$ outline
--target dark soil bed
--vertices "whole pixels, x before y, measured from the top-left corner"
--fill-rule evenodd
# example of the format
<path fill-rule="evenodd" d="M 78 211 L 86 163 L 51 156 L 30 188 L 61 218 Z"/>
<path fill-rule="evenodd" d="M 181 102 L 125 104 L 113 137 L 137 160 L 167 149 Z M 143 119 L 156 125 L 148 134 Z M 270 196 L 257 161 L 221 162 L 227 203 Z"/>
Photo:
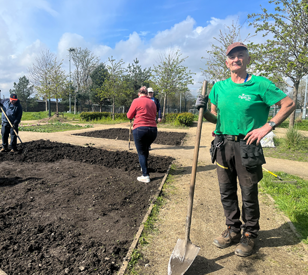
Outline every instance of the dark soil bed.
<path fill-rule="evenodd" d="M 129 137 L 129 129 L 119 128 L 109 128 L 111 129 L 93 131 L 76 134 L 73 135 L 85 136 L 97 138 L 115 139 L 128 141 Z M 157 139 L 153 142 L 156 144 L 169 145 L 178 146 L 182 145 L 182 143 L 186 135 L 186 133 L 173 132 L 163 132 L 158 130 Z M 133 142 L 133 135 L 131 135 L 131 139 Z"/>
<path fill-rule="evenodd" d="M 16 153 L 1 153 L 0 159 L 0 268 L 8 274 L 42 274 L 46 275 L 51 274 L 59 275 L 64 274 L 116 274 L 123 260 L 143 218 L 157 190 L 168 167 L 173 159 L 167 158 L 150 156 L 149 162 L 151 182 L 147 184 L 137 182 L 136 177 L 140 175 L 140 168 L 137 154 L 126 152 L 110 151 L 88 147 L 82 147 L 40 140 L 23 144 L 23 149 Z"/>

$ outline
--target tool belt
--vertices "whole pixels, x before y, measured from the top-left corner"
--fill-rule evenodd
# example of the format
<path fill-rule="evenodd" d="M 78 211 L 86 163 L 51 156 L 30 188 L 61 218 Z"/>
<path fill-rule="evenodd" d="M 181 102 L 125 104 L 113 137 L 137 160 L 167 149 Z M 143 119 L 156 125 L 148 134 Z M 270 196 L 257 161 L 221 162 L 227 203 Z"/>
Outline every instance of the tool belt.
<path fill-rule="evenodd" d="M 247 168 L 254 168 L 263 164 L 266 163 L 264 157 L 263 150 L 260 144 L 256 145 L 256 141 L 249 145 L 246 142 L 243 138 L 245 137 L 244 135 L 240 135 L 236 136 L 232 135 L 217 135 L 213 141 L 211 143 L 210 151 L 211 159 L 212 163 L 214 163 L 216 159 L 217 149 L 224 145 L 224 140 L 232 141 L 241 143 L 240 144 L 240 153 L 241 157 L 242 165 Z"/>
<path fill-rule="evenodd" d="M 216 159 L 217 149 L 218 148 L 222 145 L 224 140 L 223 136 L 219 135 L 217 135 L 214 140 L 212 140 L 210 148 L 210 152 L 211 158 L 212 163 L 214 163 Z"/>
<path fill-rule="evenodd" d="M 243 135 L 223 135 L 224 139 L 226 139 L 230 141 L 233 141 L 238 142 L 243 139 L 244 139 L 245 136 Z"/>
<path fill-rule="evenodd" d="M 248 144 L 247 145 L 245 140 L 240 140 L 240 151 L 241 155 L 242 165 L 247 168 L 254 168 L 261 165 L 266 163 L 263 152 L 260 142 L 257 146 L 256 141 L 249 145 Z"/>

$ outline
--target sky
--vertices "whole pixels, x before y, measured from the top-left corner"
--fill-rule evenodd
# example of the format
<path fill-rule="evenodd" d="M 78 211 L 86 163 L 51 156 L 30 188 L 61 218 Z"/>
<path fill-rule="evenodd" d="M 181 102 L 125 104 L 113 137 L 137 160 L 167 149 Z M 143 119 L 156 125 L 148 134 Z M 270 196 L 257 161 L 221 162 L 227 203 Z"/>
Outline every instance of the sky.
<path fill-rule="evenodd" d="M 28 70 L 42 51 L 47 49 L 56 54 L 59 60 L 63 60 L 63 67 L 68 73 L 69 67 L 68 49 L 72 47 L 87 48 L 100 58 L 100 62 L 106 62 L 111 55 L 117 60 L 123 59 L 126 66 L 137 58 L 144 69 L 159 64 L 160 57 L 172 51 L 181 50 L 182 57 L 186 57 L 185 66 L 194 73 L 194 84 L 190 86 L 192 94 L 196 95 L 204 78 L 202 71 L 205 67 L 205 62 L 201 57 L 207 57 L 207 50 L 211 50 L 211 45 L 217 43 L 214 37 L 218 37 L 219 32 L 238 20 L 242 26 L 241 33 L 242 39 L 256 31 L 248 25 L 247 18 L 248 14 L 261 12 L 261 6 L 270 10 L 274 8 L 274 4 L 269 4 L 267 0 L 260 0 L 250 1 L 238 0 L 233 2 L 225 0 L 210 1 L 206 0 L 161 0 L 151 1 L 129 0 L 19 0 L 0 0 L 0 84 L 1 96 L 9 97 L 9 90 L 13 88 L 14 82 L 18 82 L 19 78 L 25 76 L 29 78 Z M 253 42 L 265 41 L 260 34 L 249 40 Z M 72 72 L 74 67 L 72 63 Z"/>

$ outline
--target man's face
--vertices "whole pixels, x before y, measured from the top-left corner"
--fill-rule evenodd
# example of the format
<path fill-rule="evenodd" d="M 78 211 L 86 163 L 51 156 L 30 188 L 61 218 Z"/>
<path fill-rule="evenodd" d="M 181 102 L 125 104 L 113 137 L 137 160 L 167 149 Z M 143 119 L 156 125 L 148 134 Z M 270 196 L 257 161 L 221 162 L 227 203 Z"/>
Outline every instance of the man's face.
<path fill-rule="evenodd" d="M 14 104 L 18 101 L 16 100 L 14 100 L 10 99 L 10 103 Z"/>
<path fill-rule="evenodd" d="M 251 59 L 246 50 L 237 49 L 233 49 L 229 54 L 226 61 L 226 65 L 230 70 L 232 72 L 238 72 L 242 70 L 246 71 L 246 68 L 249 63 L 250 63 L 250 59 Z"/>
<path fill-rule="evenodd" d="M 153 96 L 153 92 L 149 92 L 148 94 L 151 99 Z"/>

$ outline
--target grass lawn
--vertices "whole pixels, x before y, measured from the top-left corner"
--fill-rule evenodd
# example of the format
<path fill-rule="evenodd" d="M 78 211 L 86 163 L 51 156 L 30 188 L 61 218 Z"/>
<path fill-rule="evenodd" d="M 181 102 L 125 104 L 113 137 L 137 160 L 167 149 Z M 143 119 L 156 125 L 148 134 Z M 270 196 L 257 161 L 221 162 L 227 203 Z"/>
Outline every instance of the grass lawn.
<path fill-rule="evenodd" d="M 291 181 L 289 182 L 281 182 L 267 172 L 263 172 L 264 176 L 260 183 L 260 192 L 266 193 L 271 195 L 275 201 L 277 206 L 292 222 L 297 230 L 302 236 L 302 241 L 308 245 L 308 181 L 292 175 L 286 173 L 280 172 L 275 173 L 285 181 Z"/>
<path fill-rule="evenodd" d="M 276 147 L 274 148 L 263 148 L 264 153 L 265 157 L 270 157 L 284 159 L 292 160 L 297 161 L 308 162 L 308 139 L 307 137 L 303 137 L 300 146 L 291 147 L 287 146 L 285 138 L 274 138 L 274 143 Z"/>
<path fill-rule="evenodd" d="M 308 120 L 298 120 L 300 121 L 295 121 L 295 123 L 294 128 L 298 130 L 308 131 Z M 285 120 L 287 121 L 285 121 L 280 125 L 276 127 L 278 128 L 289 128 L 289 120 Z"/>
<path fill-rule="evenodd" d="M 56 122 L 55 123 L 41 124 L 35 124 L 28 126 L 22 126 L 22 122 L 19 127 L 19 131 L 23 131 L 40 132 L 50 133 L 53 132 L 60 132 L 65 131 L 76 130 L 86 128 L 90 128 L 94 126 L 90 125 L 87 125 L 83 126 L 77 125 L 73 125 L 68 123 L 64 123 Z"/>

